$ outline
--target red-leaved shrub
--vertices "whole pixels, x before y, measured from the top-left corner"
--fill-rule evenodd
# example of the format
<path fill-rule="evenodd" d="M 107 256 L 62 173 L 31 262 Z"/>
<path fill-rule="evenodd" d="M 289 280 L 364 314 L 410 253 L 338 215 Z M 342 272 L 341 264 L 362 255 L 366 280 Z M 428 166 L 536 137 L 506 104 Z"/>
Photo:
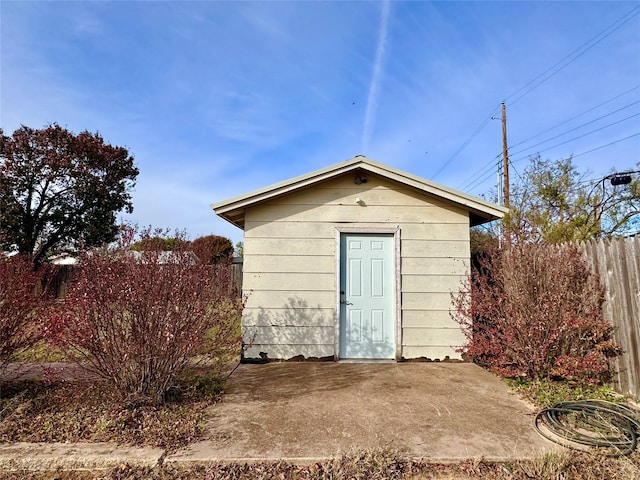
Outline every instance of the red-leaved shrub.
<path fill-rule="evenodd" d="M 607 380 L 612 372 L 609 359 L 621 353 L 612 338 L 613 326 L 602 318 L 601 309 L 604 299 L 598 276 L 591 272 L 575 246 L 556 246 L 529 244 L 501 250 L 492 249 L 480 257 L 470 279 L 454 300 L 456 308 L 454 317 L 462 327 L 469 343 L 460 350 L 474 361 L 503 376 L 510 377 L 570 379 L 595 383 Z"/>
<path fill-rule="evenodd" d="M 4 366 L 16 354 L 32 346 L 41 338 L 40 319 L 41 310 L 46 306 L 48 297 L 41 293 L 41 275 L 44 271 L 45 267 L 36 272 L 30 259 L 20 255 L 5 257 L 0 254 L 0 367 Z"/>
<path fill-rule="evenodd" d="M 224 261 L 233 255 L 233 244 L 228 238 L 216 235 L 208 235 L 199 237 L 192 241 L 188 248 L 198 257 L 201 262 L 208 264 L 215 264 L 221 261 Z"/>
<path fill-rule="evenodd" d="M 240 344 L 239 321 L 242 303 L 238 296 L 229 286 L 232 277 L 230 263 L 220 263 L 214 266 L 197 263 L 189 251 L 156 251 L 134 252 L 121 248 L 114 251 L 93 251 L 82 254 L 77 276 L 55 314 L 51 316 L 46 335 L 51 342 L 71 349 L 79 356 L 81 365 L 108 380 L 125 396 L 161 402 L 178 375 L 196 352 L 219 367 L 227 364 L 231 356 L 239 354 Z"/>

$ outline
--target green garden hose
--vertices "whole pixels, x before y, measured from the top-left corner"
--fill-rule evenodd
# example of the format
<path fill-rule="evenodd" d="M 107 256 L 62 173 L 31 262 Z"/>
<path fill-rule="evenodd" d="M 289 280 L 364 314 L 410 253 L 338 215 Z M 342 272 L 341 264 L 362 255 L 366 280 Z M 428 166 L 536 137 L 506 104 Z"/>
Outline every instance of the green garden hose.
<path fill-rule="evenodd" d="M 636 449 L 640 432 L 640 413 L 626 405 L 598 400 L 560 402 L 552 407 L 543 409 L 535 417 L 535 428 L 541 435 L 549 440 L 569 448 L 580 449 L 587 447 L 603 448 L 607 455 L 614 456 L 629 455 Z"/>

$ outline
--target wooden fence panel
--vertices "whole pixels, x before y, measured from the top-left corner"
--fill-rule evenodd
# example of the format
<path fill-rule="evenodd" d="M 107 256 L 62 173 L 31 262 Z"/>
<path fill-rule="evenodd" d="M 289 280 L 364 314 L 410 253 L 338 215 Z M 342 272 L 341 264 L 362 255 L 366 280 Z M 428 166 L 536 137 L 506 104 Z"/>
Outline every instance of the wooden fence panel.
<path fill-rule="evenodd" d="M 50 276 L 47 280 L 47 290 L 57 298 L 63 298 L 66 294 L 70 282 L 73 281 L 73 276 L 76 271 L 76 267 L 73 265 L 57 265 L 52 269 Z"/>
<path fill-rule="evenodd" d="M 56 266 L 48 281 L 47 289 L 54 294 L 56 298 L 63 298 L 66 294 L 69 283 L 73 281 L 73 276 L 77 270 L 78 266 L 73 265 Z M 243 268 L 242 258 L 235 259 L 234 257 L 232 265 L 231 280 L 230 288 L 235 289 L 240 297 L 242 294 Z"/>
<path fill-rule="evenodd" d="M 234 258 L 232 266 L 232 287 L 237 291 L 240 296 L 242 296 L 243 270 L 243 263 L 241 258 L 239 259 Z"/>
<path fill-rule="evenodd" d="M 593 241 L 581 245 L 590 266 L 600 276 L 605 292 L 604 316 L 613 323 L 616 329 L 614 335 L 616 341 L 625 352 L 616 361 L 616 376 L 614 386 L 621 393 L 640 398 L 640 237 L 622 239 Z"/>

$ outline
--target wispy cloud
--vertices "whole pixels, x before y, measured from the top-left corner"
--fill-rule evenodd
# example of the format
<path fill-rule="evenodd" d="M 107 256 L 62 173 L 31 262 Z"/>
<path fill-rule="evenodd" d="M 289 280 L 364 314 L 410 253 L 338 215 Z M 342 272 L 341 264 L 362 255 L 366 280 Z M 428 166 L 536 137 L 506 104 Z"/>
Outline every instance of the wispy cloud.
<path fill-rule="evenodd" d="M 390 12 L 390 0 L 385 0 L 382 5 L 380 26 L 378 32 L 378 41 L 376 49 L 376 53 L 370 85 L 365 114 L 363 131 L 361 145 L 362 152 L 366 154 L 369 148 L 372 131 L 375 124 L 378 101 L 380 94 L 380 87 L 387 50 L 387 46 L 388 28 Z"/>
<path fill-rule="evenodd" d="M 74 131 L 99 131 L 110 144 L 127 146 L 141 171 L 134 193 L 135 210 L 130 220 L 149 225 L 185 228 L 193 237 L 214 232 L 240 241 L 242 232 L 214 215 L 208 204 L 314 170 L 360 153 L 429 179 L 459 148 L 504 96 L 518 89 L 633 8 L 623 2 L 449 2 L 213 2 L 9 2 L 2 1 L 0 73 L 0 125 L 8 134 L 23 124 L 36 128 L 54 121 Z M 510 144 L 519 150 L 535 144 L 518 156 L 538 153 L 537 143 L 560 132 L 547 130 L 555 125 L 576 129 L 575 137 L 600 127 L 599 132 L 544 152 L 545 158 L 565 158 L 574 153 L 577 168 L 593 172 L 594 178 L 615 170 L 634 169 L 640 150 L 640 135 L 612 144 L 638 132 L 639 122 L 609 125 L 622 117 L 592 120 L 639 101 L 637 86 L 639 76 L 640 14 L 508 110 Z M 470 194 L 487 193 L 496 175 L 492 160 L 501 150 L 500 122 L 490 122 L 435 180 L 453 187 L 477 180 Z M 576 120 L 576 115 L 626 90 L 630 92 Z M 516 161 L 516 172 L 526 166 Z"/>

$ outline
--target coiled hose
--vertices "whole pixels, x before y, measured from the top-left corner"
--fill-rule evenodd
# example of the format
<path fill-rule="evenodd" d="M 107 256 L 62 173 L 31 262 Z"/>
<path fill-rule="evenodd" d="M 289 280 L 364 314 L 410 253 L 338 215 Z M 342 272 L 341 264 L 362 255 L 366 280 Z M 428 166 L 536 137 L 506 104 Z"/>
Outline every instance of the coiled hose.
<path fill-rule="evenodd" d="M 585 447 L 595 447 L 604 449 L 605 454 L 611 456 L 629 455 L 636 449 L 640 432 L 640 413 L 626 405 L 598 400 L 587 400 L 583 401 L 571 401 L 561 402 L 552 407 L 543 409 L 535 417 L 535 428 L 541 435 L 549 440 L 566 447 L 581 450 Z"/>

